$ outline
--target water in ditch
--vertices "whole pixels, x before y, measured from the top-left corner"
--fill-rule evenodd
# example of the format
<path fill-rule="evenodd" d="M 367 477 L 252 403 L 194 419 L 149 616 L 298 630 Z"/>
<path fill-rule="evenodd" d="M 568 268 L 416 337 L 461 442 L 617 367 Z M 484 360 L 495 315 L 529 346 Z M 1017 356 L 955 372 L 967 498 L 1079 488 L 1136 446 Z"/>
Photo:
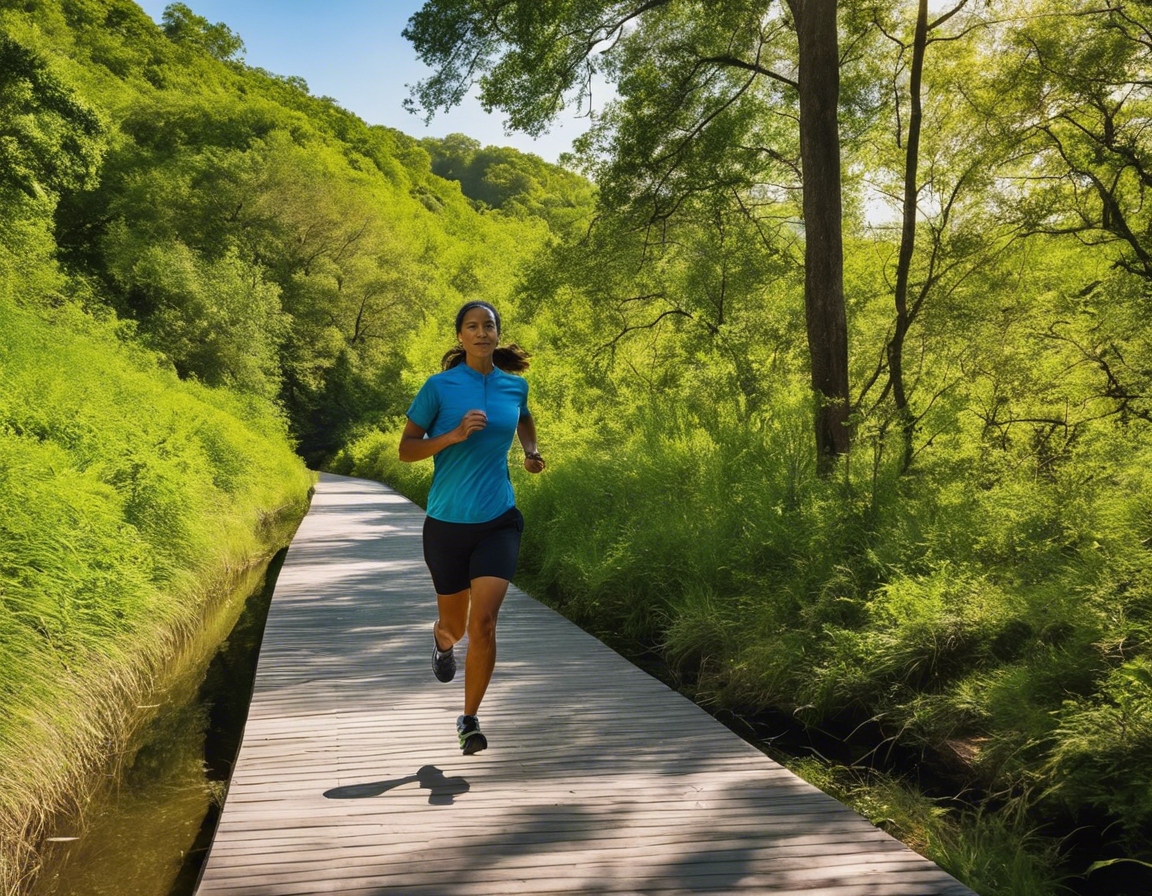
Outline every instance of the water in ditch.
<path fill-rule="evenodd" d="M 252 570 L 219 606 L 201 644 L 189 646 L 178 673 L 141 708 L 144 719 L 126 752 L 110 758 L 103 781 L 97 783 L 82 808 L 60 819 L 42 854 L 42 869 L 29 893 L 35 896 L 192 896 L 209 846 L 248 711 L 258 654 L 272 593 L 286 550 L 280 551 L 267 566 Z"/>

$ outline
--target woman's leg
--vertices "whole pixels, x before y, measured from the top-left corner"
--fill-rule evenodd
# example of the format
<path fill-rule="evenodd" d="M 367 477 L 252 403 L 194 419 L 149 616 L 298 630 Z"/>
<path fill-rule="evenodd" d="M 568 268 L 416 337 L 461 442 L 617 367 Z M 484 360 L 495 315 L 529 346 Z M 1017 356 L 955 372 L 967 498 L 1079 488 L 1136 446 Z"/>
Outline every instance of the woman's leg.
<path fill-rule="evenodd" d="M 467 629 L 469 640 L 465 669 L 465 690 L 464 715 L 476 716 L 492 676 L 496 659 L 496 626 L 498 614 L 509 585 L 509 580 L 488 576 L 472 579 L 470 607 L 467 619 Z M 440 630 L 447 634 L 442 608 Z"/>

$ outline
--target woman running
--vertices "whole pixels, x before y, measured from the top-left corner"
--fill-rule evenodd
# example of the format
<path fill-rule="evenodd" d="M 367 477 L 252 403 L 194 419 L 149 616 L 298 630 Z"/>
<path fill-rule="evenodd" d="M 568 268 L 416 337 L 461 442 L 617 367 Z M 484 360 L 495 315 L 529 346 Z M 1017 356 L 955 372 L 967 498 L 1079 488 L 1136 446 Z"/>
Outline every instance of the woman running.
<path fill-rule="evenodd" d="M 433 671 L 438 681 L 450 682 L 457 671 L 453 647 L 467 633 L 469 642 L 466 658 L 463 714 L 457 720 L 458 741 L 465 756 L 487 748 L 487 741 L 476 716 L 495 667 L 497 616 L 517 564 L 523 518 L 515 505 L 507 458 L 515 434 L 524 450 L 524 469 L 539 474 L 546 465 L 538 450 L 535 425 L 527 404 L 528 383 L 506 371 L 521 372 L 529 366 L 527 354 L 514 344 L 499 348 L 501 324 L 497 309 L 483 301 L 465 303 L 456 316 L 457 345 L 443 357 L 443 371 L 428 378 L 412 402 L 399 448 L 400 461 L 413 462 L 434 456 L 434 471 L 423 532 L 424 555 L 436 590 L 439 616 L 433 627 Z"/>

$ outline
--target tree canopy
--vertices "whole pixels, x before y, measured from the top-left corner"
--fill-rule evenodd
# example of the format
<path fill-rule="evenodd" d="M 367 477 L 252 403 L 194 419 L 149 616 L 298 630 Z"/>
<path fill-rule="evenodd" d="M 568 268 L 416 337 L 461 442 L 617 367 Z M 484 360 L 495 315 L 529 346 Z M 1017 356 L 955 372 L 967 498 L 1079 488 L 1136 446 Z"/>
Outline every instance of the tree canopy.
<path fill-rule="evenodd" d="M 223 23 L 211 23 L 205 18 L 196 14 L 184 3 L 172 3 L 165 8 L 162 18 L 162 27 L 166 36 L 174 42 L 194 47 L 219 60 L 226 61 L 242 58 L 245 49 L 242 39 Z"/>

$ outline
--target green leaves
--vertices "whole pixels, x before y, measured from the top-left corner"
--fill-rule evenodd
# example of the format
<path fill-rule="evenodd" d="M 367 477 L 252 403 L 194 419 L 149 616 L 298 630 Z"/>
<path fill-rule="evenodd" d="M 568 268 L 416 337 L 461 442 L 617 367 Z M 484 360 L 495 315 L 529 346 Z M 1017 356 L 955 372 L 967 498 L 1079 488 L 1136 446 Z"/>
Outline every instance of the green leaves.
<path fill-rule="evenodd" d="M 403 34 L 410 40 L 423 60 L 436 72 L 417 84 L 407 105 L 430 119 L 435 112 L 458 104 L 476 82 L 480 87 L 480 99 L 486 110 L 500 109 L 508 113 L 508 126 L 534 135 L 544 132 L 556 114 L 568 104 L 580 105 L 590 94 L 593 76 L 604 66 L 597 52 L 614 41 L 643 13 L 666 5 L 668 0 L 613 2 L 545 0 L 541 2 L 487 3 L 482 0 L 433 0 L 414 14 Z"/>
<path fill-rule="evenodd" d="M 267 281 L 261 268 L 242 261 L 234 251 L 217 260 L 208 261 L 179 242 L 141 246 L 120 242 L 129 238 L 117 227 L 109 236 L 112 253 L 131 258 L 131 266 L 115 271 L 123 287 L 148 305 L 149 312 L 142 318 L 140 332 L 149 346 L 166 354 L 180 374 L 214 386 L 226 386 L 271 400 L 279 390 L 278 352 L 290 324 L 280 307 L 278 287 Z"/>
<path fill-rule="evenodd" d="M 1027 125 L 1039 152 L 1028 175 L 1048 180 L 1037 184 L 1037 193 L 1048 200 L 1044 214 L 1031 224 L 1037 231 L 1053 233 L 1079 233 L 1096 243 L 1116 242 L 1120 250 L 1118 264 L 1135 275 L 1152 282 L 1152 215 L 1144 198 L 1152 182 L 1152 151 L 1145 136 L 1147 117 L 1152 110 L 1147 49 L 1152 20 L 1146 4 L 1094 4 L 1078 1 L 1061 15 L 1038 16 L 1024 22 L 1013 36 L 1022 61 L 1013 92 L 1027 97 L 1034 113 Z"/>
<path fill-rule="evenodd" d="M 165 9 L 162 17 L 163 31 L 174 42 L 194 47 L 221 61 L 234 61 L 243 56 L 244 44 L 240 37 L 234 33 L 223 23 L 209 23 L 207 19 L 194 13 L 185 3 L 170 3 Z"/>
<path fill-rule="evenodd" d="M 1152 863 L 1142 861 L 1128 858 L 1116 858 L 1095 862 L 1091 864 L 1085 873 L 1086 875 L 1102 869 L 1125 863 L 1130 863 L 1150 868 L 1152 868 Z"/>
<path fill-rule="evenodd" d="M 584 178 L 544 162 L 534 155 L 525 154 L 511 148 L 491 146 L 482 148 L 478 142 L 461 134 L 453 134 L 442 140 L 427 137 L 422 143 L 430 151 L 433 173 L 446 179 L 459 181 L 462 193 L 483 208 L 491 208 L 516 217 L 534 216 L 544 219 L 557 235 L 565 235 L 573 223 L 591 216 L 593 208 L 593 188 Z"/>
<path fill-rule="evenodd" d="M 0 34 L 0 197 L 9 190 L 17 190 L 33 198 L 82 188 L 93 182 L 102 153 L 105 128 L 100 116 L 52 71 L 43 57 L 4 34 Z"/>

